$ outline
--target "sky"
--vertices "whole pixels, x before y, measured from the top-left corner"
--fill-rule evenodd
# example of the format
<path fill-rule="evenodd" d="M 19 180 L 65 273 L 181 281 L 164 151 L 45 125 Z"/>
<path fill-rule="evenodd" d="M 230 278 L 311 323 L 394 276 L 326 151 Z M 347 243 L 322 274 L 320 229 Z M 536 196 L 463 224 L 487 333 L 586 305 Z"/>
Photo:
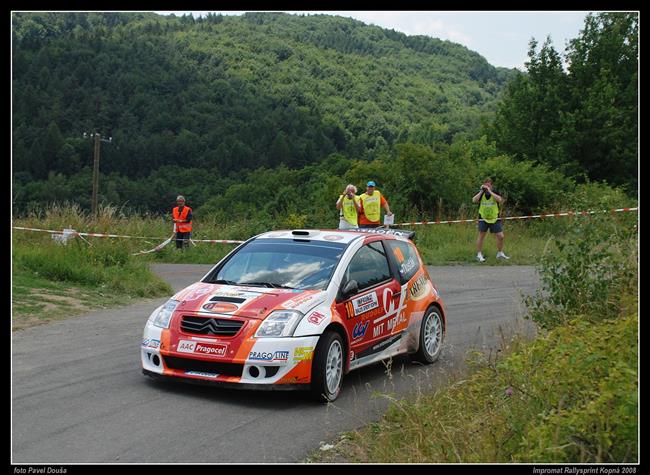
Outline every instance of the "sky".
<path fill-rule="evenodd" d="M 327 14 L 350 17 L 366 23 L 402 32 L 409 35 L 425 35 L 459 43 L 480 54 L 492 65 L 524 70 L 530 38 L 534 37 L 541 46 L 547 36 L 551 36 L 553 46 L 558 52 L 563 53 L 568 40 L 576 38 L 583 27 L 587 11 L 524 11 L 520 12 L 486 11 L 469 12 L 431 11 L 286 11 L 295 14 Z M 174 11 L 175 15 L 192 14 L 196 17 L 206 15 L 208 11 Z M 242 15 L 241 11 L 214 11 L 226 15 Z M 159 12 L 159 14 L 168 14 L 173 12 Z"/>

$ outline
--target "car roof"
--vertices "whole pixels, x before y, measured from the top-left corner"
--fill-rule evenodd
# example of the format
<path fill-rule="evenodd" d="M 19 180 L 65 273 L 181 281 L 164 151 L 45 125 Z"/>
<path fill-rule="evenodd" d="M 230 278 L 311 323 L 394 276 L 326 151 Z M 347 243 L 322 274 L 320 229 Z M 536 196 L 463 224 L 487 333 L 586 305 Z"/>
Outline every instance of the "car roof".
<path fill-rule="evenodd" d="M 297 239 L 315 241 L 336 242 L 344 244 L 349 244 L 355 240 L 373 235 L 382 236 L 389 239 L 413 239 L 415 232 L 413 231 L 381 228 L 368 228 L 366 229 L 340 230 L 307 229 L 285 230 L 279 230 L 267 232 L 257 236 L 256 239 Z"/>

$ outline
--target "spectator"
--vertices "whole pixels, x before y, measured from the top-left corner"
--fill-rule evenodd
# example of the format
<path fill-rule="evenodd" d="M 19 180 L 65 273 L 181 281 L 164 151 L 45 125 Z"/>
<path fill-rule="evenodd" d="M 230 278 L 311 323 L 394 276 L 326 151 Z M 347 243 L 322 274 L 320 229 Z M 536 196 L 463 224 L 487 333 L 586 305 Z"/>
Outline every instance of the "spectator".
<path fill-rule="evenodd" d="M 381 207 L 383 207 L 387 215 L 392 215 L 389 205 L 387 201 L 376 188 L 376 185 L 374 181 L 367 181 L 367 191 L 360 196 L 361 210 L 358 221 L 360 228 L 375 228 L 380 226 L 381 211 Z"/>
<path fill-rule="evenodd" d="M 492 178 L 486 178 L 478 193 L 472 199 L 473 203 L 479 203 L 479 216 L 478 227 L 479 233 L 477 241 L 477 254 L 476 258 L 480 263 L 486 260 L 482 253 L 483 244 L 485 236 L 488 230 L 495 235 L 497 243 L 497 259 L 510 259 L 503 251 L 504 239 L 504 235 L 502 227 L 502 221 L 499 217 L 500 211 L 499 205 L 503 203 L 504 199 L 492 187 Z"/>
<path fill-rule="evenodd" d="M 336 203 L 336 208 L 340 211 L 339 229 L 352 229 L 358 227 L 358 215 L 361 210 L 360 200 L 359 196 L 356 195 L 357 189 L 354 185 L 350 184 L 346 187 L 344 192 L 339 198 Z"/>

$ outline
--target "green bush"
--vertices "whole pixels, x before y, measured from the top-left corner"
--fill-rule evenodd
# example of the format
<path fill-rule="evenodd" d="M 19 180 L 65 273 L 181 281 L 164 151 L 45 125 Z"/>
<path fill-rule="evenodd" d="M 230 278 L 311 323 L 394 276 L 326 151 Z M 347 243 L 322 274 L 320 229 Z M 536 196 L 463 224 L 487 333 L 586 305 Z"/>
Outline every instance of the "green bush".
<path fill-rule="evenodd" d="M 552 328 L 565 322 L 577 315 L 593 321 L 615 317 L 620 307 L 620 299 L 627 289 L 635 284 L 638 273 L 636 229 L 634 217 L 598 216 L 575 218 L 574 225 L 563 238 L 553 238 L 541 260 L 539 268 L 541 286 L 534 296 L 530 296 L 525 299 L 529 317 L 543 328 Z"/>
<path fill-rule="evenodd" d="M 516 161 L 508 155 L 501 155 L 489 159 L 483 162 L 480 167 L 481 178 L 490 177 L 494 180 L 494 187 L 506 198 L 508 209 L 528 214 L 542 210 L 549 212 L 556 211 L 558 206 L 560 207 L 566 193 L 572 191 L 575 185 L 572 181 L 559 172 L 551 169 L 547 166 L 527 161 Z"/>

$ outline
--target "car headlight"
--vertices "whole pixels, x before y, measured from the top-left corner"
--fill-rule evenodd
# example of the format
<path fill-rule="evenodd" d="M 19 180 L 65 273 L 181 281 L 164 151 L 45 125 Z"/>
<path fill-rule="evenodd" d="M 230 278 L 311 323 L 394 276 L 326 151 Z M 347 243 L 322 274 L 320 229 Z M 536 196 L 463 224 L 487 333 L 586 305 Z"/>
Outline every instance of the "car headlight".
<path fill-rule="evenodd" d="M 284 337 L 292 335 L 296 327 L 304 315 L 303 313 L 295 310 L 278 310 L 271 313 L 263 322 L 255 333 L 255 337 Z"/>
<path fill-rule="evenodd" d="M 165 303 L 155 315 L 152 323 L 156 326 L 162 328 L 168 328 L 170 323 L 171 316 L 179 303 L 179 301 L 170 299 Z"/>

